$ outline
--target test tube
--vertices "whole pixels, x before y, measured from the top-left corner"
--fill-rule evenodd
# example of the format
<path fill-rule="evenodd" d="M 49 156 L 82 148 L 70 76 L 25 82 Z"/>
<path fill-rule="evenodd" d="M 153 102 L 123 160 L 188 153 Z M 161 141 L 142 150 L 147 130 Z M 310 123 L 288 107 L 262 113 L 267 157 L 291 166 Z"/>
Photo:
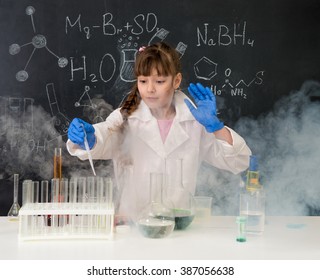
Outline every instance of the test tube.
<path fill-rule="evenodd" d="M 104 188 L 104 182 L 103 177 L 99 177 L 99 175 L 96 179 L 97 187 L 97 203 L 98 203 L 100 207 L 104 201 L 104 195 L 105 197 Z"/>
<path fill-rule="evenodd" d="M 67 178 L 63 178 L 60 180 L 59 197 L 59 202 L 62 203 L 63 203 L 63 207 L 67 207 L 66 203 L 68 202 L 68 180 Z M 67 225 L 68 215 L 60 215 L 59 218 L 59 227 L 64 227 Z"/>
<path fill-rule="evenodd" d="M 33 200 L 32 185 L 32 180 L 24 180 L 22 184 L 22 205 L 23 207 L 28 209 L 31 204 Z M 32 215 L 28 215 L 24 220 L 23 218 L 23 223 L 22 225 L 25 231 L 30 233 L 31 235 L 32 233 L 32 219 L 33 221 Z"/>
<path fill-rule="evenodd" d="M 81 203 L 85 203 L 87 200 L 87 196 L 86 191 L 87 193 L 86 182 L 86 178 L 84 177 L 79 177 L 78 180 L 78 202 Z"/>
<path fill-rule="evenodd" d="M 87 200 L 86 195 L 86 177 L 79 177 L 78 180 L 78 201 L 82 207 Z M 80 230 L 83 231 L 85 226 L 85 218 L 83 214 L 81 214 L 80 216 L 79 214 L 80 222 Z"/>
<path fill-rule="evenodd" d="M 33 203 L 34 209 L 38 209 L 39 205 L 38 206 L 39 200 L 39 182 L 37 181 L 32 181 L 33 197 Z M 34 230 L 39 229 L 39 225 L 40 221 L 39 222 L 40 216 L 41 215 L 35 215 L 33 216 L 34 222 Z"/>
<path fill-rule="evenodd" d="M 112 179 L 110 177 L 106 177 L 104 180 L 105 196 L 105 202 L 107 203 L 107 207 L 110 208 L 112 207 L 113 197 L 113 186 Z"/>
<path fill-rule="evenodd" d="M 89 197 L 89 203 L 90 201 L 89 207 L 92 208 L 94 203 L 96 199 L 96 182 L 95 177 L 90 176 L 88 177 L 87 178 L 87 185 Z M 93 215 L 89 215 L 88 218 L 88 228 L 91 232 L 92 231 L 94 226 L 95 226 L 95 216 Z"/>
<path fill-rule="evenodd" d="M 51 179 L 51 202 L 55 204 L 53 206 L 55 207 L 59 206 L 55 203 L 58 203 L 59 201 L 59 191 L 60 179 L 58 178 L 55 178 Z M 57 227 L 58 225 L 58 215 L 52 215 L 51 220 L 51 226 L 53 227 Z"/>
<path fill-rule="evenodd" d="M 69 203 L 71 203 L 73 208 L 76 208 L 77 198 L 77 179 L 75 178 L 71 178 L 69 184 Z M 71 232 L 75 232 L 76 224 L 76 214 L 72 214 L 70 218 L 70 220 Z"/>
<path fill-rule="evenodd" d="M 48 180 L 42 180 L 41 183 L 41 193 L 40 202 L 43 203 L 47 203 L 49 202 L 48 198 L 49 200 L 49 192 L 48 194 L 49 188 L 49 184 Z"/>
<path fill-rule="evenodd" d="M 69 184 L 69 203 L 73 203 L 73 204 L 77 203 L 77 178 L 71 178 Z"/>
<path fill-rule="evenodd" d="M 24 180 L 22 184 L 22 206 L 26 206 L 27 204 L 32 203 L 33 199 L 33 193 L 31 193 L 32 186 L 32 180 Z"/>
<path fill-rule="evenodd" d="M 60 181 L 60 186 L 59 191 L 60 193 L 59 198 L 59 202 L 66 203 L 68 202 L 68 179 L 66 178 L 62 178 Z"/>
<path fill-rule="evenodd" d="M 57 178 L 61 179 L 62 177 L 62 153 L 61 148 L 55 148 L 54 151 L 54 174 L 53 178 Z"/>
<path fill-rule="evenodd" d="M 41 192 L 40 199 L 41 203 L 45 204 L 44 207 L 46 206 L 49 201 L 49 193 L 48 195 L 49 187 L 49 182 L 46 180 L 42 180 L 41 183 Z M 44 215 L 43 219 L 44 221 L 44 225 L 45 227 L 48 226 L 48 215 Z"/>
<path fill-rule="evenodd" d="M 112 180 L 110 177 L 106 177 L 105 179 L 104 177 L 104 186 L 103 184 L 104 191 L 103 200 L 108 210 L 112 208 L 113 196 L 113 185 Z M 113 224 L 113 216 L 111 215 L 106 215 L 103 220 L 102 224 L 103 228 L 107 228 L 105 229 L 108 230 L 110 229 L 105 227 L 108 227 L 112 224 Z"/>
<path fill-rule="evenodd" d="M 90 176 L 88 177 L 87 178 L 87 185 L 89 197 L 89 202 L 96 202 L 97 190 L 97 186 L 95 178 L 96 177 Z M 98 177 L 97 180 L 98 182 Z"/>
<path fill-rule="evenodd" d="M 39 181 L 32 181 L 33 189 L 33 196 L 34 194 L 33 202 L 35 203 L 39 203 Z"/>

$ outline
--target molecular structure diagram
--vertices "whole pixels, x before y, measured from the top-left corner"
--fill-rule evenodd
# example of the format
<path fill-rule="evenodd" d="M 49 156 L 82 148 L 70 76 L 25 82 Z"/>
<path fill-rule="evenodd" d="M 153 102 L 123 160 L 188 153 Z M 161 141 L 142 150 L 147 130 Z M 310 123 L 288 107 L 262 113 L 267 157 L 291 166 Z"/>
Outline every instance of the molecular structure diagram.
<path fill-rule="evenodd" d="M 93 108 L 91 109 L 96 109 L 97 105 L 92 103 L 92 101 L 89 94 L 90 88 L 90 87 L 86 85 L 85 88 L 84 92 L 83 93 L 77 102 L 74 103 L 75 107 L 86 106 Z M 90 104 L 89 105 L 81 104 L 81 102 L 85 95 L 87 96 Z"/>
<path fill-rule="evenodd" d="M 26 43 L 20 46 L 20 45 L 15 43 L 9 46 L 9 52 L 11 55 L 15 55 L 19 53 L 22 47 L 28 46 L 29 45 L 33 45 L 33 50 L 24 68 L 16 73 L 16 77 L 17 81 L 22 82 L 26 81 L 27 80 L 29 76 L 27 71 L 26 70 L 33 56 L 37 49 L 38 50 L 44 48 L 46 48 L 48 52 L 55 56 L 58 60 L 58 65 L 60 68 L 64 68 L 68 64 L 68 60 L 64 57 L 60 57 L 58 56 L 48 48 L 47 44 L 47 40 L 45 36 L 40 34 L 36 34 L 36 29 L 34 23 L 33 16 L 35 12 L 35 8 L 31 6 L 28 6 L 25 11 L 27 15 L 31 17 L 31 21 L 33 29 L 33 31 L 36 35 L 32 38 L 31 42 Z"/>

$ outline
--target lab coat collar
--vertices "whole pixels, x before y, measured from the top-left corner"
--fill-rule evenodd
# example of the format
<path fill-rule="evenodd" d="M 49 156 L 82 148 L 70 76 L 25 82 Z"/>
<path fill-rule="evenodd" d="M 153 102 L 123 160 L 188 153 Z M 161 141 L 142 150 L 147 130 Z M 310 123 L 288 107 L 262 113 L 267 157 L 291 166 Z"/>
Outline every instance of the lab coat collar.
<path fill-rule="evenodd" d="M 129 116 L 129 120 L 138 119 L 145 123 L 139 130 L 137 136 L 144 142 L 149 146 L 160 156 L 164 158 L 168 156 L 172 152 L 189 139 L 189 136 L 181 125 L 182 122 L 191 120 L 195 120 L 193 116 L 185 104 L 183 99 L 188 98 L 182 91 L 177 91 L 174 96 L 174 100 L 176 112 L 176 116 L 173 122 L 165 143 L 163 143 L 160 134 L 157 121 L 152 115 L 147 105 L 142 101 L 140 103 L 139 108 L 135 111 Z"/>
<path fill-rule="evenodd" d="M 175 105 L 176 113 L 176 118 L 178 118 L 180 122 L 190 120 L 194 120 L 193 116 L 187 107 L 184 101 L 184 99 L 190 99 L 181 91 L 176 91 L 173 101 Z M 149 121 L 154 118 L 151 113 L 150 110 L 143 100 L 142 99 L 137 110 L 132 113 L 129 117 L 130 118 L 136 118 L 142 121 Z"/>

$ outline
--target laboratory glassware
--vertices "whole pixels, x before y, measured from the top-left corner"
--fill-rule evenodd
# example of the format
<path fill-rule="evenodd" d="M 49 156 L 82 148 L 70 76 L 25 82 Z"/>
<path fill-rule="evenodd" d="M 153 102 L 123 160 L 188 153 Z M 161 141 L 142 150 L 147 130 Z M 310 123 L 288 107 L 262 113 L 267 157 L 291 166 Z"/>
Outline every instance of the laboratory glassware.
<path fill-rule="evenodd" d="M 55 204 L 55 207 L 57 207 L 57 205 L 59 202 L 59 197 L 60 179 L 58 178 L 52 178 L 51 181 L 51 203 Z M 49 224 L 53 227 L 57 227 L 58 226 L 58 222 L 59 218 L 58 215 L 52 215 L 51 219 L 51 223 Z"/>
<path fill-rule="evenodd" d="M 175 230 L 182 230 L 186 228 L 191 224 L 194 219 L 196 210 L 196 206 L 194 197 L 189 190 L 186 189 L 183 184 L 183 159 L 165 159 L 165 168 L 166 172 L 165 177 L 165 193 L 166 197 L 172 201 L 175 218 Z"/>
<path fill-rule="evenodd" d="M 54 171 L 53 178 L 57 178 L 61 179 L 62 177 L 62 153 L 61 148 L 55 148 L 54 151 Z"/>
<path fill-rule="evenodd" d="M 49 181 L 47 180 L 42 180 L 41 183 L 41 187 L 40 202 L 46 204 L 49 202 Z M 44 215 L 44 226 L 48 226 L 49 224 L 49 220 L 48 215 Z"/>
<path fill-rule="evenodd" d="M 249 169 L 247 173 L 247 176 L 245 188 L 240 192 L 240 216 L 244 216 L 247 220 L 246 231 L 249 234 L 260 235 L 264 232 L 265 218 L 265 193 L 263 187 L 260 183 L 259 176 L 258 163 L 258 159 L 254 154 L 250 158 L 250 162 Z"/>
<path fill-rule="evenodd" d="M 24 180 L 22 184 L 22 206 L 24 206 L 30 203 L 33 203 L 33 197 L 34 197 L 33 193 L 33 189 L 32 180 L 27 179 L 29 180 Z"/>
<path fill-rule="evenodd" d="M 33 202 L 35 203 L 39 203 L 39 181 L 32 181 L 33 189 L 33 196 L 34 194 Z"/>
<path fill-rule="evenodd" d="M 14 220 L 18 219 L 19 214 L 20 206 L 18 202 L 18 196 L 19 178 L 19 174 L 14 174 L 14 186 L 13 199 L 13 203 L 8 213 L 8 217 L 10 217 L 10 220 Z"/>
<path fill-rule="evenodd" d="M 171 206 L 167 205 L 169 203 L 164 199 L 163 192 L 163 173 L 150 173 L 150 186 L 149 191 L 150 199 L 148 204 L 141 212 L 138 216 L 137 222 L 137 226 L 139 230 L 142 235 L 148 238 L 162 238 L 166 237 L 173 231 L 175 224 L 174 218 L 174 214 Z"/>
<path fill-rule="evenodd" d="M 19 213 L 19 240 L 26 240 L 55 239 L 77 239 L 81 238 L 100 239 L 110 239 L 113 237 L 114 215 L 114 209 L 112 199 L 112 178 L 94 177 L 83 177 L 67 179 L 68 178 L 53 178 L 51 181 L 51 197 L 49 198 L 48 187 L 49 181 L 41 181 L 40 200 L 38 204 L 35 194 L 36 184 L 30 180 L 23 181 L 23 204 Z M 47 219 L 50 214 L 51 220 Z"/>
<path fill-rule="evenodd" d="M 236 218 L 237 230 L 237 234 L 236 241 L 239 242 L 246 242 L 246 228 L 247 218 L 244 216 L 239 216 Z"/>

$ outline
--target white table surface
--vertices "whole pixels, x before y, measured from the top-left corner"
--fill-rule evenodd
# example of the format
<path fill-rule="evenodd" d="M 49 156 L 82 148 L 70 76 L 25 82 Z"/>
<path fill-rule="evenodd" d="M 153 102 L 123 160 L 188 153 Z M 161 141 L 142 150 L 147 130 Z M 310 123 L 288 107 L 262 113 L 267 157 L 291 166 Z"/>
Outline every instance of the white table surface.
<path fill-rule="evenodd" d="M 225 216 L 212 216 L 210 221 L 204 225 L 195 223 L 183 231 L 174 231 L 168 238 L 158 239 L 149 239 L 144 237 L 134 228 L 128 233 L 115 234 L 114 240 L 52 240 L 30 241 L 18 241 L 18 222 L 9 221 L 7 217 L 0 217 L 0 260 L 33 260 L 37 259 L 48 260 L 166 260 L 241 260 L 245 259 L 260 260 L 302 260 L 306 259 L 320 260 L 320 217 L 288 216 L 284 217 L 270 216 L 266 217 L 265 233 L 261 236 L 247 236 L 247 242 L 243 243 L 236 242 L 236 228 L 235 217 Z"/>

